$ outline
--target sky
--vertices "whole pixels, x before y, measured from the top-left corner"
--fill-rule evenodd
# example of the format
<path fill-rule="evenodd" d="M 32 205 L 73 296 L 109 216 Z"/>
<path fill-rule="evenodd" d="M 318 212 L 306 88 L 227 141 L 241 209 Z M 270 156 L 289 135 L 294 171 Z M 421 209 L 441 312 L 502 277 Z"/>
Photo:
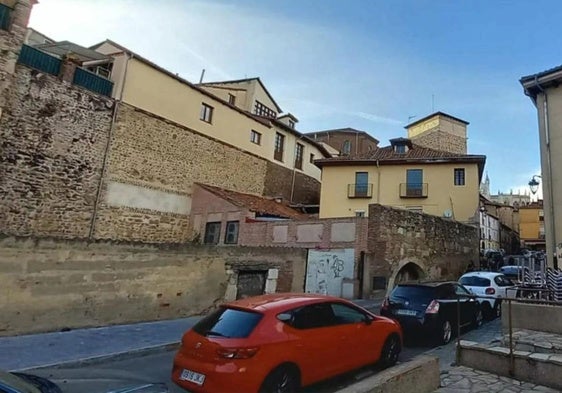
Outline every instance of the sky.
<path fill-rule="evenodd" d="M 562 64 L 562 22 L 562 4 L 557 0 L 257 0 L 41 0 L 33 9 L 30 26 L 56 40 L 68 40 L 88 47 L 109 38 L 196 84 L 204 68 L 206 82 L 259 76 L 282 109 L 300 119 L 297 128 L 302 132 L 348 127 L 366 131 L 387 146 L 390 138 L 406 136 L 405 125 L 438 110 L 468 121 L 468 153 L 487 155 L 486 170 L 490 178 L 492 192 L 529 191 L 527 184 L 533 175 L 540 175 L 537 110 L 518 82 L 520 78 Z"/>

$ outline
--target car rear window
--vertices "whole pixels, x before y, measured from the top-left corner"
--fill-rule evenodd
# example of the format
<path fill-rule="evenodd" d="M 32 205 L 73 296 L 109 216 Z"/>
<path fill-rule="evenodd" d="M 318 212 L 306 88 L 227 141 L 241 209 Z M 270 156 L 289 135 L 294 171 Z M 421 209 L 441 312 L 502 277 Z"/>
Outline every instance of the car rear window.
<path fill-rule="evenodd" d="M 431 287 L 423 286 L 402 286 L 398 285 L 392 292 L 390 296 L 391 299 L 410 299 L 429 300 L 435 298 L 435 288 Z"/>
<path fill-rule="evenodd" d="M 245 338 L 249 336 L 257 325 L 263 316 L 262 314 L 255 312 L 224 307 L 222 307 L 201 320 L 193 326 L 193 330 L 199 334 L 205 336 L 213 336 L 229 338 Z"/>
<path fill-rule="evenodd" d="M 467 277 L 461 277 L 460 282 L 460 284 L 467 286 L 478 287 L 489 287 L 491 284 L 490 280 L 486 278 L 475 276 L 469 276 Z"/>

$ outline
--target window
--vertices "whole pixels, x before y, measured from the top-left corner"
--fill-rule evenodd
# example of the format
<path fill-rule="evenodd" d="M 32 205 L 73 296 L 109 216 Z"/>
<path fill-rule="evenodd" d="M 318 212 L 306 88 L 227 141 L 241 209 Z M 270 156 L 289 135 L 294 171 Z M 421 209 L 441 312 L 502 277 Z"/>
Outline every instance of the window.
<path fill-rule="evenodd" d="M 289 119 L 288 122 L 290 128 L 294 129 L 295 127 L 295 122 L 291 119 Z"/>
<path fill-rule="evenodd" d="M 489 279 L 481 277 L 475 276 L 466 276 L 460 278 L 459 282 L 463 285 L 471 287 L 488 287 L 491 285 L 491 281 Z"/>
<path fill-rule="evenodd" d="M 368 319 L 367 315 L 355 309 L 343 304 L 339 303 L 332 303 L 331 306 L 335 319 L 335 324 L 349 324 L 362 323 Z"/>
<path fill-rule="evenodd" d="M 351 151 L 351 143 L 349 140 L 345 140 L 342 146 L 342 155 L 349 155 Z"/>
<path fill-rule="evenodd" d="M 229 104 L 234 105 L 235 105 L 236 100 L 236 96 L 232 94 L 229 93 L 228 100 Z"/>
<path fill-rule="evenodd" d="M 208 123 L 212 123 L 213 107 L 203 103 L 201 109 L 200 116 L 200 120 L 204 121 Z"/>
<path fill-rule="evenodd" d="M 322 303 L 320 304 L 315 304 L 296 309 L 289 312 L 285 312 L 277 316 L 278 319 L 291 326 L 297 329 L 309 329 L 325 327 L 333 325 L 335 321 L 333 310 L 328 303 Z"/>
<path fill-rule="evenodd" d="M 275 138 L 274 155 L 274 159 L 278 161 L 283 161 L 284 143 L 285 138 L 284 134 L 276 133 Z"/>
<path fill-rule="evenodd" d="M 463 168 L 455 168 L 454 171 L 454 185 L 457 186 L 464 186 L 465 184 L 465 169 Z"/>
<path fill-rule="evenodd" d="M 220 233 L 221 223 L 219 222 L 208 222 L 206 225 L 204 241 L 205 244 L 217 244 L 219 243 Z"/>
<path fill-rule="evenodd" d="M 496 276 L 494 279 L 494 281 L 498 286 L 503 287 L 515 286 L 515 285 L 507 276 L 499 275 L 501 276 Z"/>
<path fill-rule="evenodd" d="M 8 5 L 0 4 L 0 29 L 7 30 L 8 30 L 11 10 L 12 9 L 7 6 Z"/>
<path fill-rule="evenodd" d="M 405 154 L 406 152 L 406 145 L 402 145 L 402 144 L 400 145 L 396 145 L 395 148 L 395 152 L 398 154 Z"/>
<path fill-rule="evenodd" d="M 238 239 L 239 225 L 239 221 L 228 221 L 226 225 L 226 230 L 224 243 L 227 244 L 237 244 Z"/>
<path fill-rule="evenodd" d="M 277 113 L 265 105 L 260 102 L 256 100 L 255 102 L 254 109 L 254 114 L 261 116 L 273 118 L 277 118 Z"/>
<path fill-rule="evenodd" d="M 356 210 L 355 213 L 355 217 L 365 217 L 366 215 L 365 216 L 365 211 L 363 210 Z"/>
<path fill-rule="evenodd" d="M 367 196 L 369 190 L 368 189 L 368 172 L 356 172 L 355 177 L 355 195 L 356 197 L 361 196 Z"/>
<path fill-rule="evenodd" d="M 245 338 L 249 336 L 262 318 L 263 314 L 231 308 L 222 307 L 202 319 L 193 326 L 194 331 L 203 336 L 212 336 L 230 338 Z"/>
<path fill-rule="evenodd" d="M 406 171 L 406 196 L 422 196 L 423 190 L 423 170 L 419 169 L 411 169 Z"/>
<path fill-rule="evenodd" d="M 471 294 L 467 289 L 462 286 L 458 285 L 454 285 L 455 289 L 455 294 L 458 296 L 464 296 L 462 297 L 470 296 Z"/>
<path fill-rule="evenodd" d="M 254 143 L 258 145 L 261 145 L 261 134 L 258 132 L 252 129 L 250 139 L 252 143 Z"/>
<path fill-rule="evenodd" d="M 295 168 L 300 169 L 302 170 L 303 164 L 304 145 L 298 143 L 296 144 L 295 159 Z"/>
<path fill-rule="evenodd" d="M 312 152 L 310 155 L 310 160 L 309 158 L 310 163 L 314 163 L 315 157 L 315 156 Z"/>

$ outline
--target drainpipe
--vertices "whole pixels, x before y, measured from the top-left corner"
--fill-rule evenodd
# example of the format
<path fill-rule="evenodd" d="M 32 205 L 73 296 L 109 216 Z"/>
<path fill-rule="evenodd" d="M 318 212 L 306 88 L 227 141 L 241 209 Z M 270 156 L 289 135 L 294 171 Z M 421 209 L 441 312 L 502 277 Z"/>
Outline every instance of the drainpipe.
<path fill-rule="evenodd" d="M 379 160 L 376 160 L 377 172 L 377 203 L 381 204 L 380 203 L 380 185 L 381 181 L 380 178 L 380 173 Z"/>
<path fill-rule="evenodd" d="M 544 96 L 543 106 L 545 135 L 546 155 L 549 186 L 547 191 L 550 199 L 549 213 L 551 217 L 551 222 L 550 229 L 552 234 L 553 250 L 554 255 L 557 255 L 555 220 L 554 211 L 554 199 L 552 181 L 552 165 L 551 161 L 550 136 L 548 110 L 548 102 L 547 93 L 539 83 L 537 74 L 535 76 L 534 85 Z M 553 258 L 553 266 L 556 270 L 558 266 L 557 260 Z"/>
<path fill-rule="evenodd" d="M 127 59 L 124 72 L 118 99 L 115 99 L 115 103 L 106 145 L 105 148 L 102 164 L 101 174 L 95 199 L 93 212 L 90 224 L 88 239 L 92 240 L 95 232 L 95 225 L 99 207 L 103 186 L 104 179 L 106 174 L 109 155 L 109 151 L 114 131 L 119 105 L 122 101 L 128 67 L 129 62 L 133 57 L 133 55 L 127 55 Z"/>

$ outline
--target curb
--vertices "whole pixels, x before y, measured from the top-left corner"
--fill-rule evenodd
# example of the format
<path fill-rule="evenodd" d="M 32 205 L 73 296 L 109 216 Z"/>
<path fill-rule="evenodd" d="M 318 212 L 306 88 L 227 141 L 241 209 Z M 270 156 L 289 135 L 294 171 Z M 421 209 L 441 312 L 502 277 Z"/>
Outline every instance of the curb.
<path fill-rule="evenodd" d="M 179 348 L 180 340 L 172 342 L 123 351 L 107 354 L 82 358 L 78 359 L 28 367 L 12 370 L 12 372 L 18 372 L 51 368 L 74 368 L 98 364 L 110 361 L 124 360 L 139 356 L 145 356 L 156 353 L 163 352 Z"/>

